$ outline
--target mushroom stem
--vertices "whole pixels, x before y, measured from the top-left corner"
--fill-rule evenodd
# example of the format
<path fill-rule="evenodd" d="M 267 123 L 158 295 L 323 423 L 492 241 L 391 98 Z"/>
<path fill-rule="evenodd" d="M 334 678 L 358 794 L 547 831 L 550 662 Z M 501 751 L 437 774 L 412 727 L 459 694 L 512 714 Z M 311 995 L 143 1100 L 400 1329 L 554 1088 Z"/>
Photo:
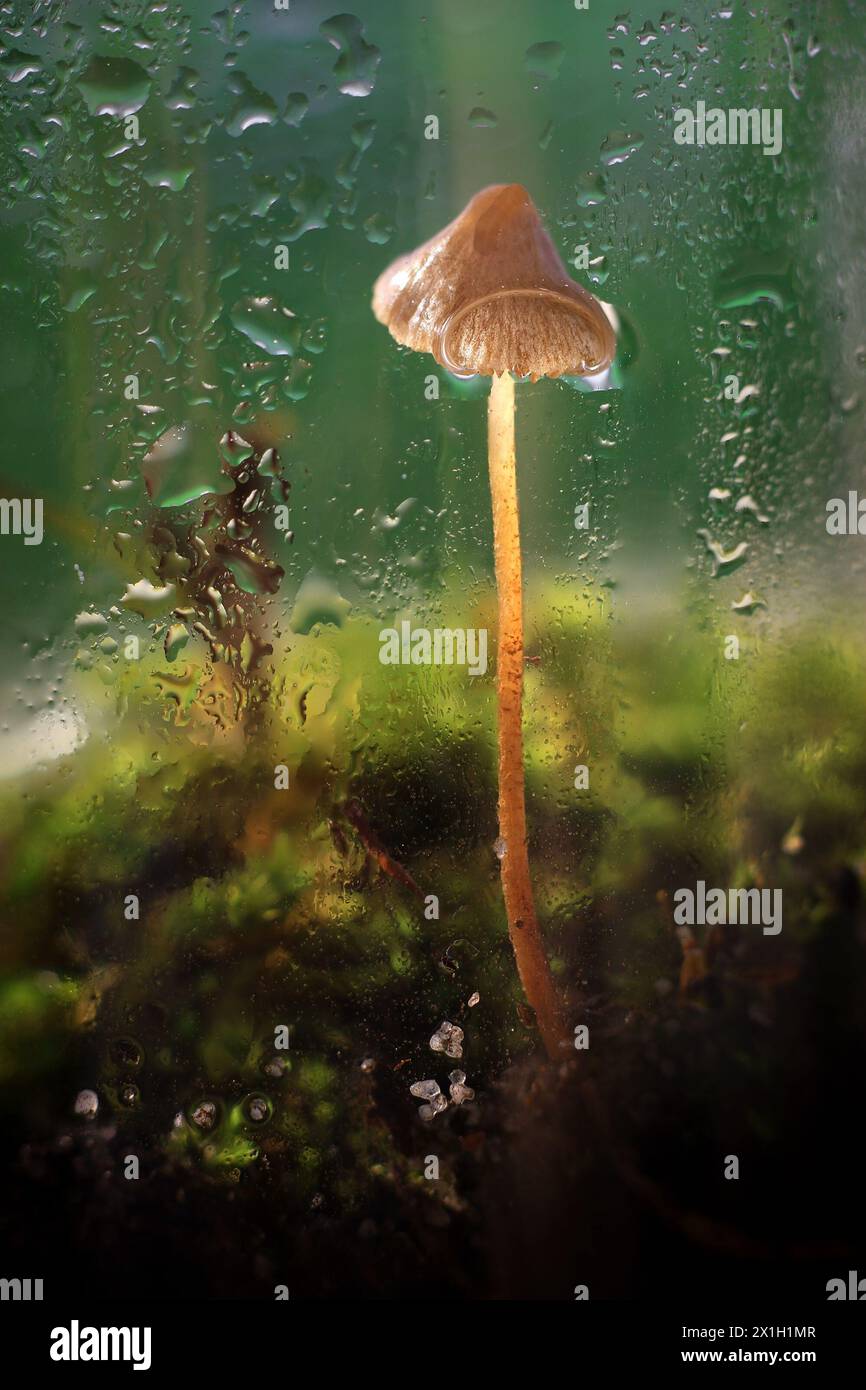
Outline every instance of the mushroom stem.
<path fill-rule="evenodd" d="M 509 933 L 521 983 L 527 1000 L 534 1011 L 541 1036 L 550 1058 L 561 1057 L 560 1045 L 567 1035 L 558 998 L 543 946 L 533 902 L 526 837 L 522 720 L 524 654 L 522 596 L 522 572 L 514 440 L 514 383 L 511 374 L 493 375 L 488 405 L 488 454 L 493 517 L 495 568 L 498 597 L 497 682 L 499 761 L 499 827 L 504 851 L 500 867 Z"/>

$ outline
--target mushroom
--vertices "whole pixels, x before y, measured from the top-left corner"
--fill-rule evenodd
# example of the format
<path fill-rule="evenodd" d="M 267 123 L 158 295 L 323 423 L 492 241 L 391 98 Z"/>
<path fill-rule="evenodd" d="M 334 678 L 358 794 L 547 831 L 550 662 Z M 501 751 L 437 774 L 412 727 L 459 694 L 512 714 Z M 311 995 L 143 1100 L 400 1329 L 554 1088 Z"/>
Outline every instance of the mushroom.
<path fill-rule="evenodd" d="M 521 983 L 549 1055 L 556 1058 L 567 1031 L 544 949 L 533 902 L 526 837 L 522 720 L 524 654 L 521 557 L 514 440 L 514 375 L 536 381 L 539 377 L 601 373 L 613 360 L 616 337 L 598 301 L 569 277 L 527 191 L 518 184 L 488 186 L 473 197 L 461 214 L 434 238 L 389 266 L 375 283 L 372 308 L 399 344 L 430 354 L 452 374 L 492 376 L 488 407 L 488 460 L 493 513 L 495 570 L 498 598 L 498 645 L 497 678 L 499 762 L 499 817 L 502 885 L 509 931 Z"/>

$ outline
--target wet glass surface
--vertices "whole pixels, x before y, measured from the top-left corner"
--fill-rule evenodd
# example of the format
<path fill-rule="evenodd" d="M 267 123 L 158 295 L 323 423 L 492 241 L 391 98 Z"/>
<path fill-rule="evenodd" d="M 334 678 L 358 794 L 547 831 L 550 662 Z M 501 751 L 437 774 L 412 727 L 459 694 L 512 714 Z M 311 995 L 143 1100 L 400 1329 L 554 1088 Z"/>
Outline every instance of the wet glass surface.
<path fill-rule="evenodd" d="M 70 3 L 0 6 L 2 369 L 0 376 L 2 631 L 0 1063 L 6 1172 L 2 1235 L 9 1268 L 143 1296 L 354 1298 L 636 1298 L 737 1279 L 823 1299 L 826 1281 L 864 1260 L 858 1165 L 849 1127 L 864 1050 L 863 872 L 866 813 L 863 417 L 865 384 L 863 22 L 855 4 L 649 5 L 376 0 L 339 15 L 325 4 Z M 516 460 L 524 609 L 523 730 L 528 858 L 543 962 L 559 1011 L 548 1032 L 520 960 L 532 923 L 505 910 L 502 879 L 516 861 L 499 816 L 503 573 L 495 574 L 488 450 L 488 379 L 396 342 L 370 309 L 374 283 L 391 263 L 446 228 L 481 188 L 523 184 L 569 276 L 600 301 L 618 339 L 609 370 L 515 381 Z"/>

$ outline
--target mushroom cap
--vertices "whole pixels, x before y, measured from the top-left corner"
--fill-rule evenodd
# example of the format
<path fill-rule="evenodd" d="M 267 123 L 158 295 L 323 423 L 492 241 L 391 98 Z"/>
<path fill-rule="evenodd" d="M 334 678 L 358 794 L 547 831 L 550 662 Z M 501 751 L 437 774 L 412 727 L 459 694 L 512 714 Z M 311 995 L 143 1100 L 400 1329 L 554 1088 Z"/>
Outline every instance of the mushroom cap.
<path fill-rule="evenodd" d="M 519 184 L 489 186 L 475 195 L 458 217 L 424 245 L 393 262 L 375 282 L 372 305 L 374 313 L 398 342 L 414 350 L 431 353 L 444 368 L 459 374 L 498 375 L 507 371 L 522 377 L 585 375 L 603 370 L 614 359 L 616 336 L 597 299 L 569 277 L 528 192 Z"/>

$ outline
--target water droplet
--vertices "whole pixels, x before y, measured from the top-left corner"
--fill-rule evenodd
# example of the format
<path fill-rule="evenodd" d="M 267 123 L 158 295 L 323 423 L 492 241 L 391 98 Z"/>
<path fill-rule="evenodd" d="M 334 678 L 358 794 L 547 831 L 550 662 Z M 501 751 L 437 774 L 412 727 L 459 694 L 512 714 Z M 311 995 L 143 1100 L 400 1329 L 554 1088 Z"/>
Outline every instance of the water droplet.
<path fill-rule="evenodd" d="M 296 217 L 285 235 L 285 241 L 294 242 L 310 230 L 320 230 L 326 228 L 332 205 L 332 197 L 329 185 L 322 177 L 315 163 L 307 158 L 301 158 L 300 162 L 300 172 L 292 170 L 286 172 L 293 185 L 287 197 Z"/>
<path fill-rule="evenodd" d="M 477 106 L 470 111 L 468 119 L 470 125 L 480 128 L 494 128 L 497 124 L 497 117 L 493 112 L 483 107 Z"/>
<path fill-rule="evenodd" d="M 74 1114 L 90 1120 L 96 1116 L 99 1106 L 99 1100 L 96 1092 L 90 1089 L 83 1089 L 76 1097 L 74 1104 Z"/>
<path fill-rule="evenodd" d="M 201 431 L 196 431 L 189 422 L 176 426 L 172 426 L 159 437 L 144 458 L 141 467 L 149 498 L 160 507 L 180 507 L 209 494 L 226 495 L 234 489 L 234 481 L 223 473 L 218 452 Z"/>
<path fill-rule="evenodd" d="M 440 1094 L 434 1097 L 430 1104 L 425 1104 L 420 1107 L 418 1113 L 420 1118 L 426 1122 L 432 1121 L 435 1115 L 447 1109 L 448 1101 L 446 1097 L 440 1093 Z"/>
<path fill-rule="evenodd" d="M 167 660 L 172 663 L 189 641 L 189 634 L 183 623 L 177 623 L 172 625 L 167 629 L 164 640 L 164 652 Z"/>
<path fill-rule="evenodd" d="M 229 317 L 233 326 L 261 350 L 275 356 L 293 356 L 299 347 L 301 327 L 291 310 L 284 307 L 274 298 L 263 296 L 251 296 L 238 301 L 231 309 Z"/>
<path fill-rule="evenodd" d="M 193 171 L 193 164 L 186 165 L 159 165 L 144 170 L 143 177 L 148 185 L 155 188 L 165 188 L 177 192 L 184 189 Z"/>
<path fill-rule="evenodd" d="M 587 170 L 579 180 L 577 186 L 577 204 L 581 207 L 590 207 L 603 203 L 607 197 L 607 189 L 604 177 L 598 170 Z"/>
<path fill-rule="evenodd" d="M 763 525 L 768 525 L 770 520 L 768 516 L 762 513 L 754 499 L 748 493 L 737 500 L 735 507 L 735 513 L 747 513 L 752 514 L 759 523 Z"/>
<path fill-rule="evenodd" d="M 749 548 L 747 542 L 740 542 L 731 551 L 725 551 L 721 543 L 712 539 L 709 532 L 702 528 L 696 533 L 704 541 L 707 551 L 713 558 L 713 577 L 717 577 L 724 572 L 732 572 L 743 560 Z"/>
<path fill-rule="evenodd" d="M 387 243 L 393 234 L 393 224 L 381 213 L 376 213 L 367 218 L 363 225 L 366 239 L 373 244 L 382 245 Z"/>
<path fill-rule="evenodd" d="M 623 163 L 641 148 L 644 143 L 644 136 L 640 133 L 617 130 L 609 133 L 600 146 L 603 163 L 609 168 Z"/>
<path fill-rule="evenodd" d="M 747 615 L 751 615 L 759 608 L 768 608 L 766 602 L 749 591 L 743 595 L 740 599 L 732 603 L 731 607 L 733 611 Z"/>
<path fill-rule="evenodd" d="M 357 97 L 364 97 L 370 94 L 375 84 L 377 71 L 381 58 L 380 49 L 364 41 L 362 24 L 357 17 L 349 14 L 340 14 L 325 21 L 318 26 L 323 35 L 340 53 L 334 68 L 341 94 Z"/>
<path fill-rule="evenodd" d="M 562 45 L 557 42 L 550 41 L 532 45 L 526 51 L 524 57 L 525 66 L 529 72 L 552 80 L 558 76 L 564 53 Z"/>
<path fill-rule="evenodd" d="M 0 69 L 9 82 L 15 84 L 22 82 L 29 76 L 41 73 L 42 67 L 40 59 L 32 55 L 13 48 L 6 51 L 0 59 Z"/>
<path fill-rule="evenodd" d="M 267 1096 L 259 1093 L 254 1093 L 245 1099 L 242 1107 L 245 1116 L 250 1123 L 256 1125 L 262 1125 L 270 1119 L 273 1113 L 273 1105 Z"/>
<path fill-rule="evenodd" d="M 134 584 L 127 584 L 125 592 L 121 600 L 121 605 L 147 619 L 160 616 L 169 610 L 176 602 L 176 587 L 173 582 L 157 587 L 145 578 Z"/>
<path fill-rule="evenodd" d="M 142 1047 L 134 1038 L 127 1036 L 120 1036 L 113 1041 L 110 1048 L 110 1056 L 115 1065 L 125 1070 L 136 1069 L 142 1065 L 144 1058 L 144 1052 Z"/>
<path fill-rule="evenodd" d="M 452 1104 L 460 1105 L 467 1101 L 471 1101 L 475 1096 L 474 1089 L 466 1085 L 466 1074 L 461 1070 L 454 1070 L 449 1075 L 450 1086 L 449 1091 Z"/>
<path fill-rule="evenodd" d="M 330 623 L 342 628 L 345 617 L 351 609 L 351 604 L 342 597 L 336 584 L 315 570 L 311 570 L 305 577 L 298 590 L 292 615 L 291 625 L 294 632 L 305 636 L 317 623 Z"/>
<path fill-rule="evenodd" d="M 283 121 L 290 126 L 299 127 L 309 108 L 309 101 L 306 95 L 300 92 L 293 92 L 288 95 L 286 106 L 283 116 Z"/>
<path fill-rule="evenodd" d="M 201 1100 L 192 1106 L 188 1114 L 189 1123 L 202 1132 L 209 1132 L 215 1127 L 218 1116 L 218 1106 L 213 1100 Z"/>
<path fill-rule="evenodd" d="M 410 1087 L 410 1094 L 416 1098 L 426 1100 L 431 1100 L 441 1094 L 439 1085 L 434 1079 L 429 1079 L 413 1083 Z"/>
<path fill-rule="evenodd" d="M 288 1058 L 278 1054 L 276 1054 L 263 1064 L 263 1072 L 270 1077 L 278 1080 L 283 1078 L 291 1069 L 291 1064 Z"/>
<path fill-rule="evenodd" d="M 151 81 L 144 69 L 128 58 L 95 56 L 77 83 L 91 115 L 106 115 L 125 117 L 138 111 L 147 100 L 151 89 Z"/>
<path fill-rule="evenodd" d="M 462 1045 L 464 1037 L 464 1032 L 460 1027 L 445 1020 L 431 1037 L 429 1043 L 430 1049 L 436 1052 L 442 1052 L 447 1056 L 454 1059 L 462 1058 Z"/>
<path fill-rule="evenodd" d="M 245 592 L 253 594 L 276 593 L 284 576 L 285 572 L 282 567 L 257 555 L 251 550 L 239 544 L 232 546 L 219 542 L 214 546 L 214 553 L 229 571 L 237 584 Z"/>
<path fill-rule="evenodd" d="M 789 265 L 774 258 L 755 253 L 727 269 L 717 278 L 714 288 L 714 300 L 718 306 L 725 309 L 750 306 L 764 299 L 783 311 L 791 307 L 795 301 Z"/>
<path fill-rule="evenodd" d="M 226 123 L 226 132 L 236 138 L 257 125 L 272 125 L 278 120 L 279 114 L 276 102 L 269 96 L 259 91 L 242 72 L 238 72 L 233 75 L 231 86 L 238 99 Z"/>
<path fill-rule="evenodd" d="M 254 454 L 253 446 L 234 431 L 227 431 L 220 440 L 220 454 L 223 461 L 231 467 L 238 468 Z"/>
<path fill-rule="evenodd" d="M 106 630 L 108 626 L 108 621 L 101 613 L 85 612 L 78 613 L 74 621 L 75 631 L 82 635 L 89 636 Z"/>
<path fill-rule="evenodd" d="M 195 104 L 196 98 L 194 89 L 199 80 L 199 75 L 195 70 L 181 65 L 166 97 L 166 107 L 171 110 L 191 110 Z"/>
<path fill-rule="evenodd" d="M 77 271 L 70 277 L 71 287 L 62 303 L 62 309 L 70 314 L 76 312 L 93 296 L 97 289 L 97 283 L 87 271 Z"/>

